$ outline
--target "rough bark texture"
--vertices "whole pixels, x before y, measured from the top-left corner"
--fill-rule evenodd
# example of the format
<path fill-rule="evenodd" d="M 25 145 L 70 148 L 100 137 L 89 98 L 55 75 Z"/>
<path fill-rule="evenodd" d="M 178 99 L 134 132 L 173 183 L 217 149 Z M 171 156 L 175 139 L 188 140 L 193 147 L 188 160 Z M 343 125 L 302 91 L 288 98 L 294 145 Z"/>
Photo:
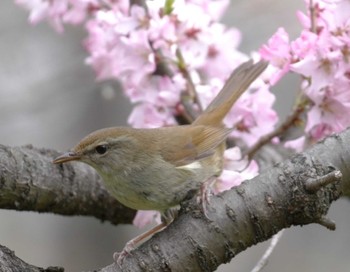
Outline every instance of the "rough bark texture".
<path fill-rule="evenodd" d="M 1 245 L 0 246 L 0 271 L 3 272 L 25 272 L 23 271 L 30 272 L 63 272 L 64 270 L 63 268 L 59 267 L 50 267 L 46 268 L 46 269 L 34 266 L 26 263 L 17 257 L 14 252 L 5 247 Z"/>
<path fill-rule="evenodd" d="M 240 252 L 255 244 L 268 239 L 280 230 L 295 225 L 303 225 L 311 223 L 318 223 L 333 229 L 332 222 L 325 218 L 331 203 L 343 193 L 350 195 L 350 148 L 350 129 L 329 138 L 308 150 L 270 168 L 257 177 L 239 186 L 220 195 L 212 197 L 207 219 L 194 199 L 183 204 L 179 217 L 168 227 L 137 248 L 125 259 L 122 268 L 113 264 L 99 271 L 213 271 L 221 264 L 229 261 Z M 55 166 L 49 163 L 56 153 L 29 148 L 10 148 L 2 147 L 0 154 L 0 205 L 4 208 L 4 203 L 9 207 L 12 201 L 5 201 L 11 191 L 18 191 L 23 194 L 16 197 L 18 204 L 12 204 L 12 208 L 43 211 L 61 212 L 63 214 L 95 214 L 88 209 L 96 209 L 95 204 L 102 210 L 97 215 L 104 214 L 102 206 L 106 208 L 107 215 L 112 205 L 106 192 L 101 187 L 99 178 L 86 166 L 79 164 L 63 166 Z M 68 205 L 58 195 L 63 193 L 75 205 Z M 311 183 L 323 185 L 317 190 L 312 190 L 307 186 Z M 38 197 L 42 191 L 48 191 L 44 197 Z M 101 204 L 107 200 L 109 205 Z M 97 195 L 96 190 L 101 190 Z M 101 218 L 106 220 L 107 216 Z"/>
<path fill-rule="evenodd" d="M 46 149 L 35 148 L 30 146 L 18 147 L 7 147 L 0 144 L 0 208 L 9 209 L 43 212 L 49 212 L 64 215 L 84 215 L 93 216 L 103 221 L 106 220 L 114 224 L 125 223 L 130 223 L 135 214 L 134 211 L 123 206 L 107 193 L 100 178 L 93 169 L 81 163 L 74 163 L 63 165 L 53 165 L 52 160 L 60 154 L 57 151 Z"/>

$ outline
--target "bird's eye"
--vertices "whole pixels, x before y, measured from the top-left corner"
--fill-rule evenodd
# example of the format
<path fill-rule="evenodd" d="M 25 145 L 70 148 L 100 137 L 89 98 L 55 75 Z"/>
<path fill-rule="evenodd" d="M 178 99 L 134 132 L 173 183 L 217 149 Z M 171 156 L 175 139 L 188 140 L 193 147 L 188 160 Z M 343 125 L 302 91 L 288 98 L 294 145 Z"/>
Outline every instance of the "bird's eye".
<path fill-rule="evenodd" d="M 96 147 L 95 149 L 98 154 L 102 155 L 106 153 L 108 149 L 108 146 L 104 144 L 100 145 L 96 146 Z"/>

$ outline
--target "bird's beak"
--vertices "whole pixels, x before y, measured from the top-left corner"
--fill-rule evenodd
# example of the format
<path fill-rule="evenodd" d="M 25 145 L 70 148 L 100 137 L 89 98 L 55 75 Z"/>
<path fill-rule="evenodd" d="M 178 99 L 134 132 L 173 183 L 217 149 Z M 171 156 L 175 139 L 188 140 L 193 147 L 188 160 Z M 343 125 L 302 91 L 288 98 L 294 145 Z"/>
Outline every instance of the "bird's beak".
<path fill-rule="evenodd" d="M 66 162 L 79 160 L 81 157 L 81 156 L 72 151 L 63 154 L 53 160 L 53 163 L 56 164 L 64 163 Z"/>

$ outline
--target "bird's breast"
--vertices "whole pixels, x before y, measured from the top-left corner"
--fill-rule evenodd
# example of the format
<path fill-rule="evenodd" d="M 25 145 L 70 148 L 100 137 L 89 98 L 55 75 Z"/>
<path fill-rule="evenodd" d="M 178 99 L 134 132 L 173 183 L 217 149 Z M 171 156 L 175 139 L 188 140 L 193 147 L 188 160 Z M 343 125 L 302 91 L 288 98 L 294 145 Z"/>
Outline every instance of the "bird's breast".
<path fill-rule="evenodd" d="M 143 210 L 156 210 L 163 211 L 169 208 L 177 205 L 187 197 L 190 192 L 198 191 L 202 183 L 214 176 L 220 171 L 216 165 L 212 164 L 208 160 L 199 161 L 195 161 L 182 166 L 175 166 L 159 158 L 159 161 L 155 161 L 143 168 L 132 168 L 119 171 L 117 175 L 105 173 L 100 173 L 104 181 L 108 191 L 120 202 L 126 206 L 134 209 Z"/>

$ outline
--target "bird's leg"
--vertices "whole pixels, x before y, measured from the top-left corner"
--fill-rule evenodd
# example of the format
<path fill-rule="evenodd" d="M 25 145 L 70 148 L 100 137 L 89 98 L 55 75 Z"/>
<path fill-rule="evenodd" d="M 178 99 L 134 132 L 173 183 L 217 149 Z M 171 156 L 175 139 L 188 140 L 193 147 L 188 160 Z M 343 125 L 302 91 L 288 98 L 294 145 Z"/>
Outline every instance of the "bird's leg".
<path fill-rule="evenodd" d="M 155 233 L 162 230 L 163 229 L 167 226 L 167 224 L 163 222 L 151 229 L 139 235 L 128 242 L 127 242 L 125 246 L 121 252 L 116 252 L 112 255 L 116 263 L 120 266 L 121 266 L 124 260 L 127 255 L 130 255 L 130 253 L 135 247 L 138 243 L 151 236 Z"/>
<path fill-rule="evenodd" d="M 207 207 L 210 203 L 211 187 L 215 181 L 217 177 L 213 177 L 202 183 L 200 189 L 199 202 L 202 206 L 203 212 L 205 216 L 209 219 L 208 215 L 207 214 Z"/>
<path fill-rule="evenodd" d="M 166 227 L 177 217 L 178 213 L 178 207 L 174 207 L 166 210 L 161 214 L 161 223 L 153 228 L 145 232 L 134 238 L 128 242 L 126 244 L 124 248 L 121 253 L 115 252 L 113 256 L 113 257 L 115 261 L 118 265 L 121 265 L 124 259 L 127 255 L 130 255 L 130 252 L 134 249 L 137 244 L 147 238 L 160 231 Z"/>

